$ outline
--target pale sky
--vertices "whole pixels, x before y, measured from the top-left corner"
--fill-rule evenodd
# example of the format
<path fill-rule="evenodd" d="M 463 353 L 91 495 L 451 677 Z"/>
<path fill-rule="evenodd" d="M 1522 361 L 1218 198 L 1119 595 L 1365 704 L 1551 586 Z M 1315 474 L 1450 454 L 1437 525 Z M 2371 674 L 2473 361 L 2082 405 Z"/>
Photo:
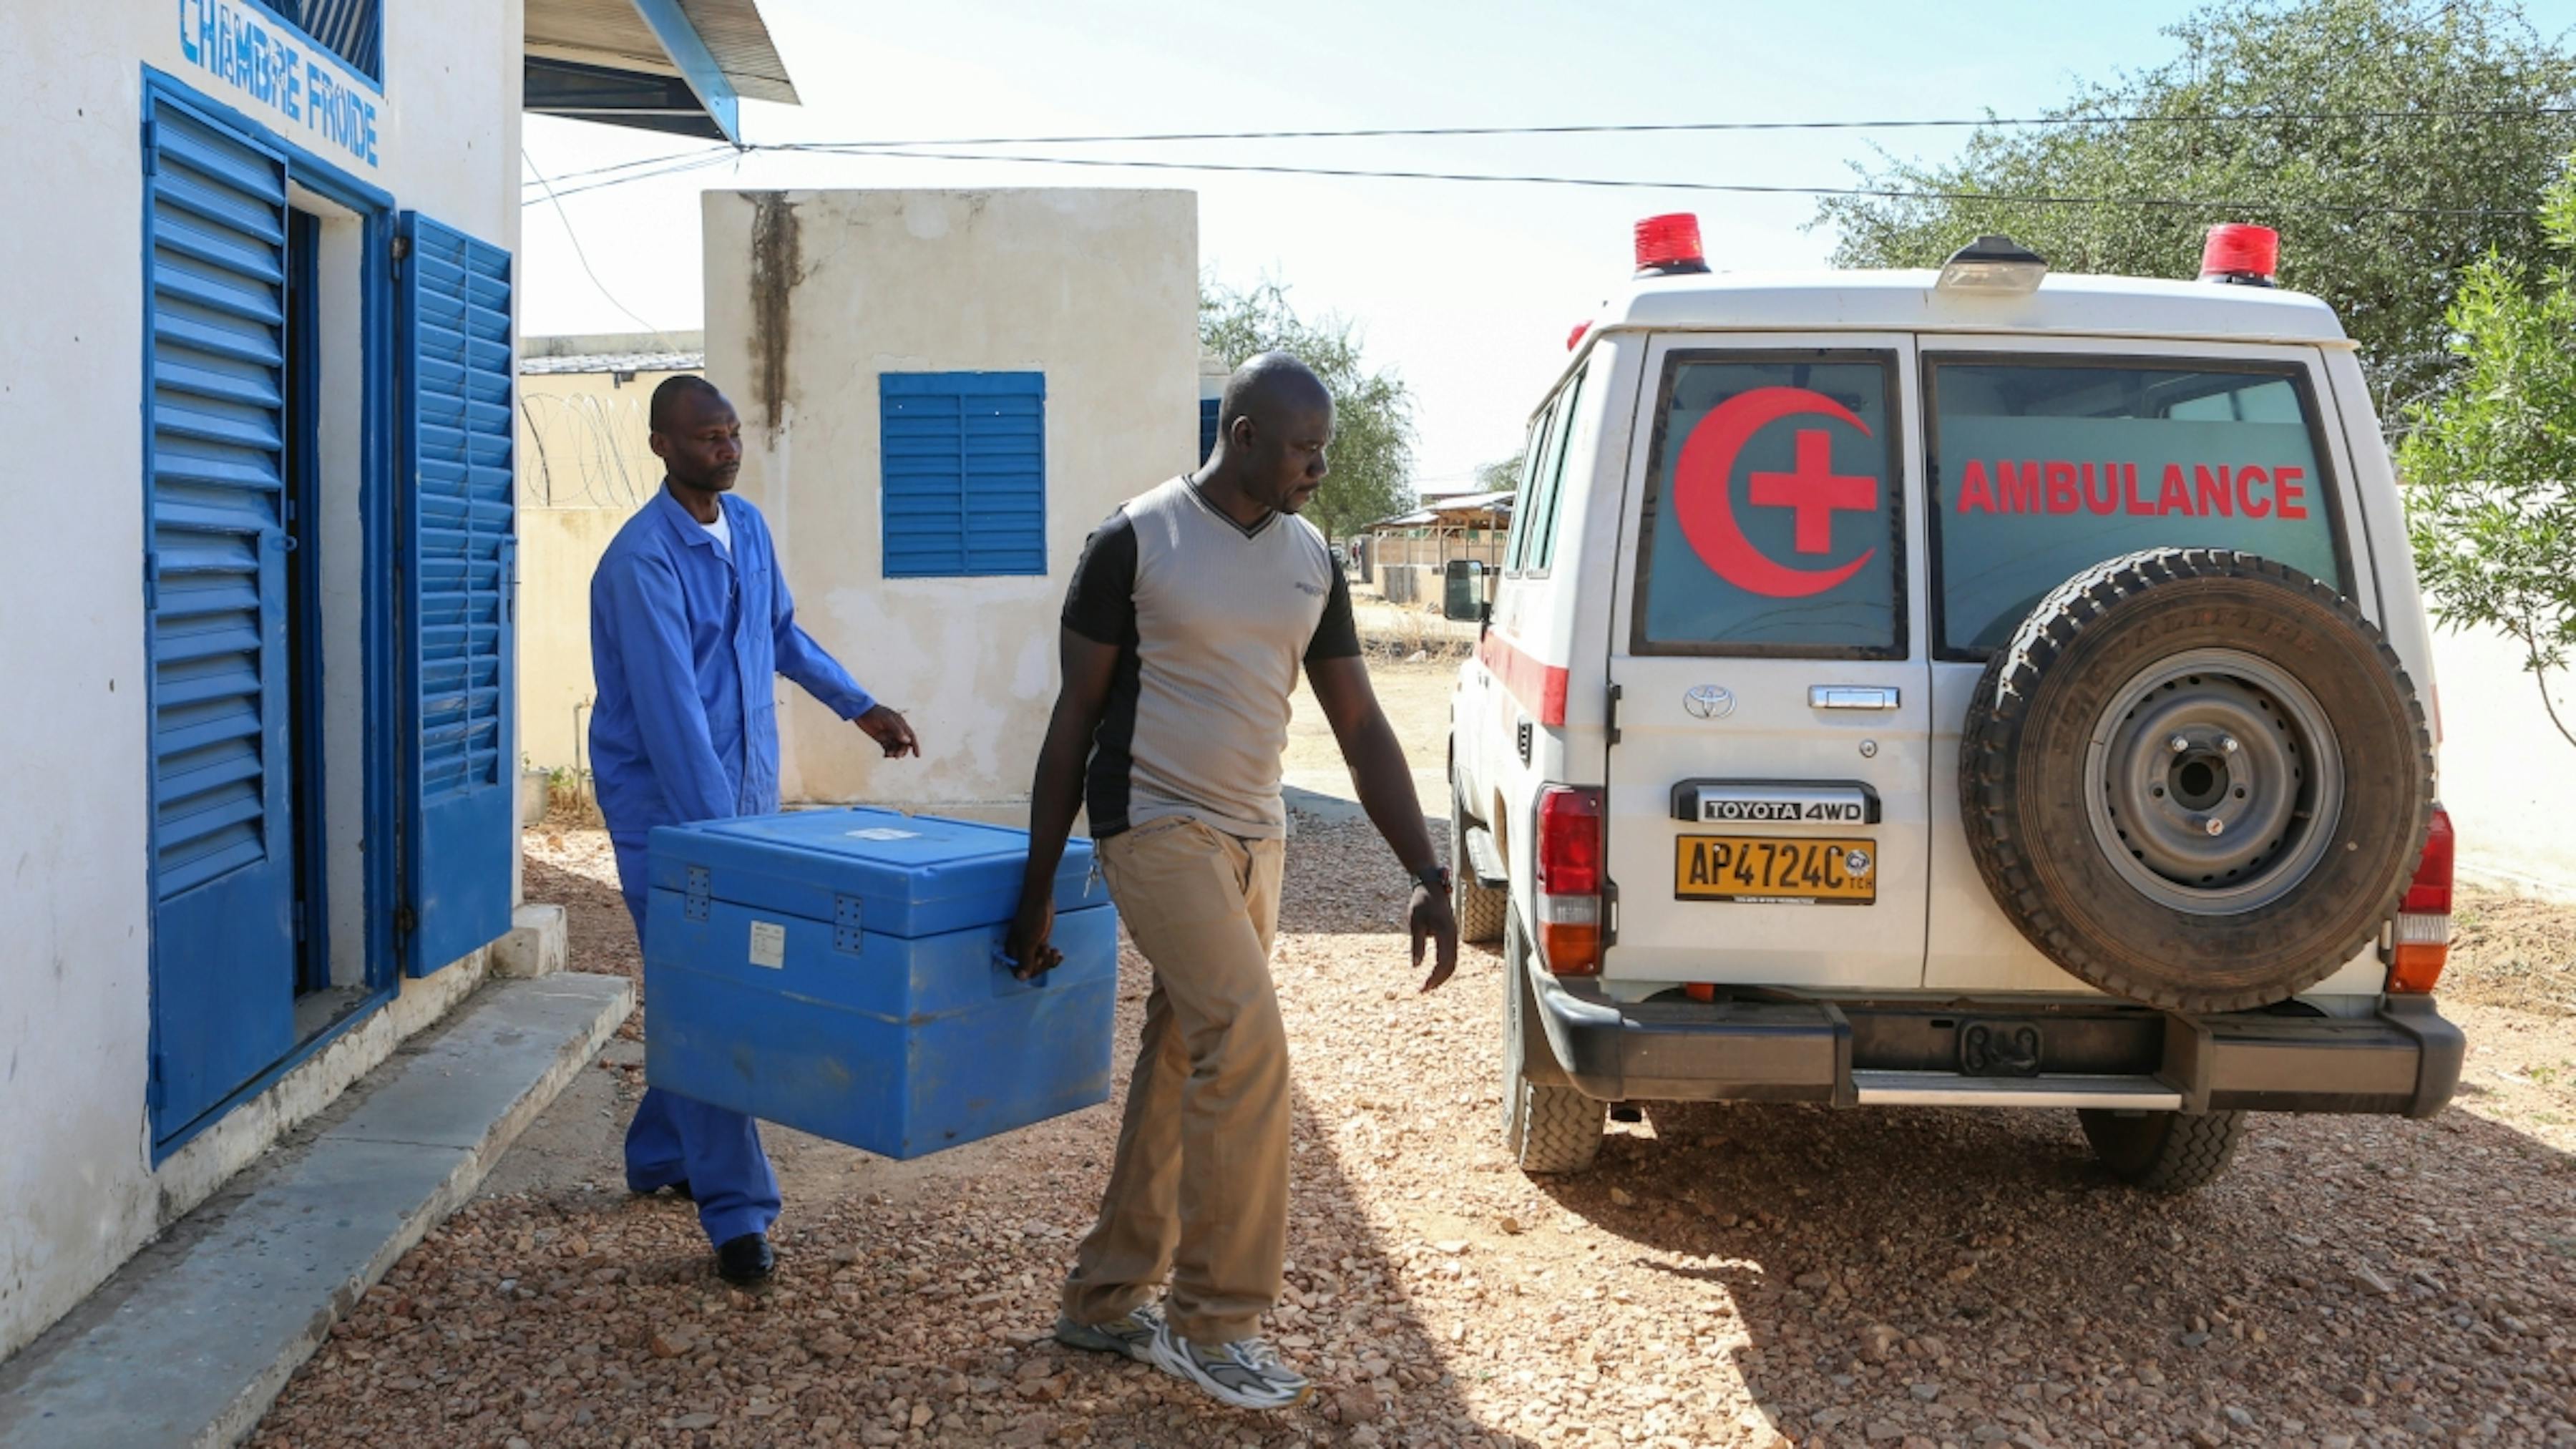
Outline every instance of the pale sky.
<path fill-rule="evenodd" d="M 1756 5 L 1631 0 L 1443 5 L 1411 0 L 1315 0 L 1292 6 L 961 0 L 901 8 L 827 0 L 762 0 L 761 8 L 804 105 L 744 104 L 745 139 L 755 143 L 1262 129 L 1919 118 L 2029 114 L 2066 98 L 2076 82 L 2160 63 L 2177 48 L 2160 30 L 2194 8 L 2174 0 L 2075 6 L 2037 0 Z M 1464 487 L 1474 466 L 1515 452 L 1527 415 L 1564 360 L 1564 336 L 1628 275 L 1633 220 L 1662 211 L 1696 211 L 1715 267 L 1818 265 L 1833 246 L 1807 198 L 1534 185 L 1259 176 L 901 159 L 756 154 L 712 167 L 566 197 L 560 213 L 532 188 L 522 226 L 524 334 L 696 329 L 702 320 L 698 193 L 721 188 L 1112 186 L 1184 188 L 1198 192 L 1202 270 L 1229 284 L 1280 279 L 1303 314 L 1337 312 L 1359 322 L 1369 358 L 1406 379 L 1417 402 L 1416 484 L 1436 493 Z M 1045 154 L 1838 186 L 1875 143 L 1908 158 L 1948 156 L 1968 133 L 1964 130 L 1090 145 L 1040 148 Z M 681 137 L 529 117 L 526 155 L 547 178 L 705 146 Z M 2576 27 L 2576 0 L 2534 0 L 2527 13 L 2547 36 Z M 599 281 L 576 261 L 565 218 Z"/>

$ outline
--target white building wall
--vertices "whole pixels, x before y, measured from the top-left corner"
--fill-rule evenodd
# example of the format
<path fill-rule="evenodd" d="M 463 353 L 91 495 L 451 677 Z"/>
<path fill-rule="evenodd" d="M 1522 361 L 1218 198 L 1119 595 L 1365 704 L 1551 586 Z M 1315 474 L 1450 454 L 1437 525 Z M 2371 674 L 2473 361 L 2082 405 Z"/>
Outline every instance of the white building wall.
<path fill-rule="evenodd" d="M 743 415 L 746 453 L 739 489 L 768 513 L 802 624 L 883 701 L 906 712 L 925 744 L 922 761 L 887 762 L 861 734 L 781 680 L 782 788 L 787 799 L 952 807 L 1024 800 L 1057 681 L 1057 613 L 1085 536 L 1120 502 L 1195 465 L 1198 385 L 1196 201 L 1188 191 L 1038 190 L 709 193 L 705 199 L 707 372 Z M 882 563 L 879 375 L 887 371 L 1004 371 L 1046 374 L 1047 576 L 886 580 Z"/>
<path fill-rule="evenodd" d="M 0 430 L 38 444 L 0 474 L 0 515 L 16 520 L 8 569 L 19 622 L 0 634 L 0 884 L 0 1357 L 14 1352 L 159 1231 L 478 977 L 479 959 L 405 988 L 405 1000 L 342 1039 L 298 1077 L 239 1109 L 153 1170 L 146 1113 L 149 924 L 140 390 L 143 309 L 141 119 L 147 65 L 443 221 L 516 250 L 522 6 L 385 4 L 384 91 L 362 94 L 375 109 L 375 162 L 190 60 L 182 35 L 203 0 L 113 0 L 45 10 L 42 24 L 16 24 L 0 54 L 0 92 L 12 97 L 7 136 L 15 192 L 36 208 L 0 232 Z M 359 687 L 353 554 L 331 570 L 326 655 L 334 855 L 349 862 L 339 910 L 355 912 L 359 822 L 353 761 Z M 331 466 L 325 484 L 330 548 L 356 540 L 354 471 Z M 323 339 L 326 395 L 355 375 L 354 330 Z"/>
<path fill-rule="evenodd" d="M 2576 770 L 2576 749 L 2551 724 L 2537 681 L 2525 668 L 2521 647 L 2501 633 L 2485 630 L 2453 632 L 2434 626 L 2433 657 L 2444 730 L 2439 793 L 2458 830 L 2458 865 L 2465 879 L 2576 903 Z M 2559 718 L 2576 729 L 2576 684 L 2561 674 L 2552 693 Z"/>

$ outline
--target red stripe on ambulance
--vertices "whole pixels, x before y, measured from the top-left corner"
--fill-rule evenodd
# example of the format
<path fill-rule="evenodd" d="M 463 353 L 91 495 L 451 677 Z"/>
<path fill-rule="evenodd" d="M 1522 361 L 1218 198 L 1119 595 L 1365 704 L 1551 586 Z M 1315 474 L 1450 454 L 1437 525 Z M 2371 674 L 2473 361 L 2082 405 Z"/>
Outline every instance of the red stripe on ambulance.
<path fill-rule="evenodd" d="M 1558 727 L 1564 724 L 1569 672 L 1562 666 L 1549 665 L 1524 652 L 1505 636 L 1489 629 L 1479 647 L 1479 660 L 1543 726 Z"/>

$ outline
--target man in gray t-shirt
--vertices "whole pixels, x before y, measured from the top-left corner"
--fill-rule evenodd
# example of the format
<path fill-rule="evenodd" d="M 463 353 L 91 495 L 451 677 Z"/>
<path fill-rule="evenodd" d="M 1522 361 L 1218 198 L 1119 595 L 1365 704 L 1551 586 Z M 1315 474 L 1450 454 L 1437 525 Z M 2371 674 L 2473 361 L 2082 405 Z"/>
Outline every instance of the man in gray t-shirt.
<path fill-rule="evenodd" d="M 1330 393 L 1300 361 L 1276 352 L 1252 359 L 1228 381 L 1216 449 L 1200 469 L 1128 501 L 1093 533 L 1074 572 L 1060 632 L 1063 683 L 1035 771 L 1029 868 L 1006 952 L 1026 977 L 1053 965 L 1051 884 L 1078 807 L 1086 802 L 1109 891 L 1155 976 L 1109 1185 L 1065 1287 L 1056 1336 L 1068 1345 L 1129 1354 L 1242 1408 L 1283 1408 L 1303 1400 L 1310 1386 L 1259 1337 L 1259 1318 L 1278 1298 L 1285 1255 L 1291 1099 L 1285 1035 L 1267 964 L 1278 915 L 1285 816 L 1279 785 L 1293 688 L 1302 665 L 1346 758 L 1370 818 L 1416 882 L 1409 913 L 1414 964 L 1435 944 L 1427 992 L 1455 970 L 1458 928 L 1401 747 L 1375 699 L 1361 657 L 1346 582 L 1322 534 L 1297 514 L 1322 484 L 1333 420 Z M 1169 1317 L 1152 1301 L 1168 1275 Z"/>

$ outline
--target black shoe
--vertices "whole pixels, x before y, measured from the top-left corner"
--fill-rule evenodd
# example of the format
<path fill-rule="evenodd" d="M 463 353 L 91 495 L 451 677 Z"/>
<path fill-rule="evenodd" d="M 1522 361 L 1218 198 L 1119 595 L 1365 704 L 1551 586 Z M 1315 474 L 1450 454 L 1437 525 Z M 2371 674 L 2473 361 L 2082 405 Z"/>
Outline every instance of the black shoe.
<path fill-rule="evenodd" d="M 669 1192 L 677 1199 L 684 1201 L 695 1202 L 689 1182 L 683 1179 L 666 1185 Z M 635 1188 L 630 1182 L 630 1192 L 637 1196 L 651 1197 L 656 1195 L 665 1189 L 660 1187 L 650 1188 Z"/>
<path fill-rule="evenodd" d="M 729 1283 L 746 1287 L 765 1283 L 775 1272 L 775 1255 L 764 1233 L 750 1233 L 729 1240 L 716 1248 L 717 1269 L 719 1276 Z"/>

